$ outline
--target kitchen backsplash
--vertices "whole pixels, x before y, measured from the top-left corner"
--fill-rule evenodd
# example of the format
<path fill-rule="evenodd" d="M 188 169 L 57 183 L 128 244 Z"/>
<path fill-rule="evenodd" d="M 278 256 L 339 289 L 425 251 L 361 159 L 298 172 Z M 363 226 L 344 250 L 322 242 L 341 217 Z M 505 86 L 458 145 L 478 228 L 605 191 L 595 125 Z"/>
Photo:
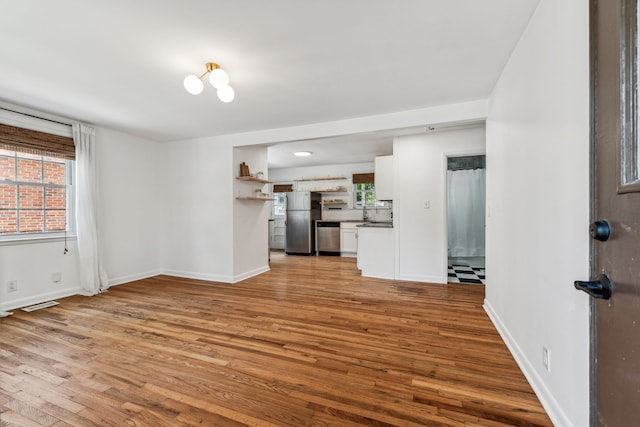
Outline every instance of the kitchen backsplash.
<path fill-rule="evenodd" d="M 363 209 L 349 209 L 345 208 L 340 210 L 329 209 L 325 207 L 322 211 L 322 219 L 327 220 L 338 220 L 342 221 L 347 220 L 363 220 Z M 370 220 L 376 220 L 381 221 L 386 220 L 390 220 L 392 216 L 392 209 L 388 208 L 367 208 L 367 215 Z"/>

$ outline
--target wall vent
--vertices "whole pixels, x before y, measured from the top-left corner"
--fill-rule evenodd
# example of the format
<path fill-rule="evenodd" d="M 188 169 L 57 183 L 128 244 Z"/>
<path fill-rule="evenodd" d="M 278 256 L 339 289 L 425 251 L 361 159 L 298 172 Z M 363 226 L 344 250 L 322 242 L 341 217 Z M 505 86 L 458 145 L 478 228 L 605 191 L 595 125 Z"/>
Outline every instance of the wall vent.
<path fill-rule="evenodd" d="M 51 307 L 60 304 L 56 301 L 49 301 L 42 303 L 38 304 L 27 307 L 22 308 L 23 311 L 27 312 L 31 312 L 40 309 Z"/>

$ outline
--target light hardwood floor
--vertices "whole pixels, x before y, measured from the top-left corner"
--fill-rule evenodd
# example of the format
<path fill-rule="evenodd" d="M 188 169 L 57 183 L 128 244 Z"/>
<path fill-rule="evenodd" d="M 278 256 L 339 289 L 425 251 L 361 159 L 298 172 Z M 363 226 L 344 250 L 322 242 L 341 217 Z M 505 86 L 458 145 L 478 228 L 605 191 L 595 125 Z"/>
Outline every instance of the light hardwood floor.
<path fill-rule="evenodd" d="M 14 315 L 0 320 L 0 426 L 181 426 L 185 425 L 263 426 L 552 426 L 551 422 L 483 310 L 484 286 L 475 285 L 437 285 L 360 278 L 353 259 L 329 257 L 279 257 L 272 258 L 272 271 L 234 285 L 161 276 L 115 287 L 100 296 L 63 298 L 58 306 L 29 313 L 16 310 Z"/>

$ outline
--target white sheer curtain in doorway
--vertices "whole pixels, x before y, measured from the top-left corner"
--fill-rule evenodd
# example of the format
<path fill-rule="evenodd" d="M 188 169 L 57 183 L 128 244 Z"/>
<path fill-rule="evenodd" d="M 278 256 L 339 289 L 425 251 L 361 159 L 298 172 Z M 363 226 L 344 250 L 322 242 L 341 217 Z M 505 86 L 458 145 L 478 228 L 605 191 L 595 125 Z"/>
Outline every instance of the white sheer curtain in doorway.
<path fill-rule="evenodd" d="M 485 256 L 485 169 L 475 169 L 473 170 L 451 170 L 447 171 L 448 209 L 448 256 L 453 257 Z"/>

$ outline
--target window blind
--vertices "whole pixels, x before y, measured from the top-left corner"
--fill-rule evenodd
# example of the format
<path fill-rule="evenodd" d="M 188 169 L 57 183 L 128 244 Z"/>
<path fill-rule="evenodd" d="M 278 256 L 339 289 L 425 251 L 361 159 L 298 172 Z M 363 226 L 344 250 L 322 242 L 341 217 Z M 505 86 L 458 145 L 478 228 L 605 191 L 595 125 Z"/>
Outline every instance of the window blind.
<path fill-rule="evenodd" d="M 293 185 L 291 184 L 274 184 L 273 189 L 274 193 L 291 192 L 293 191 Z"/>
<path fill-rule="evenodd" d="M 0 123 L 0 149 L 12 150 L 31 154 L 62 158 L 69 160 L 75 160 L 75 146 L 73 138 L 14 126 Z"/>
<path fill-rule="evenodd" d="M 352 180 L 353 184 L 373 184 L 374 182 L 374 173 L 372 172 L 370 173 L 354 173 L 352 177 Z"/>

